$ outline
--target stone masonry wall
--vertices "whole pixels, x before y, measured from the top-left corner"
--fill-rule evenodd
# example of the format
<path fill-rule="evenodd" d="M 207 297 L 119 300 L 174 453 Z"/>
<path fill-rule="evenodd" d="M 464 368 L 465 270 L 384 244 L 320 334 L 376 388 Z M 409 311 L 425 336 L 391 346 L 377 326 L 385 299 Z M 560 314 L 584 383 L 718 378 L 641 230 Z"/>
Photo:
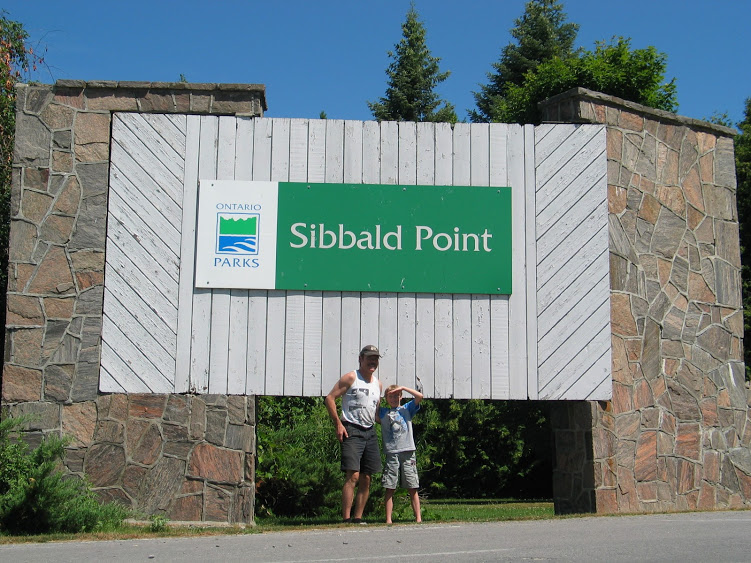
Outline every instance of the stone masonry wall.
<path fill-rule="evenodd" d="M 161 513 L 174 520 L 252 522 L 254 497 L 255 397 L 99 394 L 98 388 L 111 123 L 112 111 L 261 116 L 266 107 L 264 86 L 133 82 L 89 82 L 65 80 L 50 86 L 18 85 L 16 140 L 13 174 L 6 330 L 2 384 L 2 404 L 13 416 L 25 413 L 36 415 L 24 437 L 34 446 L 49 432 L 72 437 L 64 462 L 69 473 L 87 476 L 103 498 L 117 500 L 147 515 Z"/>
<path fill-rule="evenodd" d="M 562 403 L 554 405 L 557 463 L 554 480 L 557 511 L 638 512 L 733 508 L 751 505 L 751 422 L 742 351 L 743 321 L 741 294 L 739 233 L 732 129 L 690 119 L 582 89 L 576 89 L 541 103 L 545 122 L 590 122 L 607 124 L 607 134 L 613 382 L 613 401 Z"/>

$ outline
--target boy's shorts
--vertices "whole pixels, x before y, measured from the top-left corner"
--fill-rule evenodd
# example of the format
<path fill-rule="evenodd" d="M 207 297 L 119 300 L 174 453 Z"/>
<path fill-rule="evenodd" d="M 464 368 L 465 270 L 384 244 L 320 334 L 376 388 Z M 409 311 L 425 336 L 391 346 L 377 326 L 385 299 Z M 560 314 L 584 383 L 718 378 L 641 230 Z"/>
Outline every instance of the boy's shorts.
<path fill-rule="evenodd" d="M 383 473 L 382 480 L 383 487 L 387 489 L 396 489 L 399 485 L 401 476 L 401 487 L 408 489 L 415 489 L 419 488 L 419 483 L 415 450 L 395 453 L 386 453 L 386 466 Z"/>
<path fill-rule="evenodd" d="M 375 426 L 368 429 L 343 421 L 348 435 L 341 444 L 341 471 L 355 471 L 370 475 L 380 473 L 382 469 L 380 452 Z"/>

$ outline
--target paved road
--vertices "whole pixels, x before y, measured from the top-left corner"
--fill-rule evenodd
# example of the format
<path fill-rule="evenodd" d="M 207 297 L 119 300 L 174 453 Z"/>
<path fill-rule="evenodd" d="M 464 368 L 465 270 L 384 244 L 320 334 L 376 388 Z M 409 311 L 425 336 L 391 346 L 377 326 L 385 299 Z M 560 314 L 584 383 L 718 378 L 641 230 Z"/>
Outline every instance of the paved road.
<path fill-rule="evenodd" d="M 457 524 L 436 524 L 381 526 L 353 526 L 319 530 L 188 538 L 87 542 L 67 542 L 0 546 L 0 561 L 9 563 L 34 562 L 142 561 L 175 562 L 197 561 L 322 562 L 361 561 L 398 561 L 406 556 L 412 561 L 446 562 L 451 561 L 597 561 L 618 562 L 647 560 L 654 561 L 682 561 L 742 562 L 751 561 L 751 511 L 607 517 L 587 517 L 545 521 Z"/>

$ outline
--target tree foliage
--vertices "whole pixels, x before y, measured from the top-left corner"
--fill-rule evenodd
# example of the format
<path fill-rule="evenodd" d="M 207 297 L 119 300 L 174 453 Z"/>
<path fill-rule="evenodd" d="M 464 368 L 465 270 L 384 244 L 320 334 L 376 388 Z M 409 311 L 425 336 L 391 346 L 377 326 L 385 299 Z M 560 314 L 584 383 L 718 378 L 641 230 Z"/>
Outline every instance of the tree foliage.
<path fill-rule="evenodd" d="M 376 102 L 367 102 L 375 119 L 382 121 L 449 122 L 453 123 L 458 120 L 453 105 L 441 99 L 435 91 L 436 87 L 447 79 L 450 73 L 440 71 L 439 66 L 440 58 L 433 57 L 426 44 L 426 29 L 413 5 L 410 9 L 402 26 L 402 38 L 388 54 L 392 61 L 387 69 L 388 83 L 385 95 Z"/>
<path fill-rule="evenodd" d="M 583 51 L 576 57 L 562 59 L 558 57 L 541 63 L 534 71 L 528 71 L 522 85 L 509 84 L 504 97 L 494 98 L 490 112 L 493 121 L 512 123 L 539 123 L 540 119 L 537 103 L 575 87 L 582 87 L 625 99 L 647 106 L 671 112 L 677 111 L 677 104 L 675 78 L 665 83 L 667 57 L 652 46 L 642 49 L 632 49 L 630 39 L 618 37 L 607 43 L 597 41 L 595 51 Z"/>
<path fill-rule="evenodd" d="M 751 98 L 746 98 L 744 120 L 737 125 L 741 133 L 735 137 L 736 174 L 737 180 L 737 200 L 739 221 L 741 250 L 743 306 L 744 310 L 744 359 L 746 367 L 747 379 L 751 379 Z"/>
<path fill-rule="evenodd" d="M 567 17 L 560 2 L 556 0 L 532 0 L 526 4 L 523 16 L 515 20 L 515 26 L 510 32 L 516 43 L 510 43 L 503 48 L 499 61 L 492 64 L 494 71 L 487 74 L 489 83 L 481 86 L 480 92 L 473 92 L 478 109 L 470 111 L 470 117 L 473 122 L 487 122 L 493 120 L 493 108 L 498 98 L 503 98 L 509 85 L 521 86 L 527 73 L 535 70 L 540 63 L 556 58 L 565 59 L 574 56 L 574 44 L 579 28 L 578 24 L 567 22 Z"/>
<path fill-rule="evenodd" d="M 477 400 L 424 400 L 420 411 L 413 420 L 421 485 L 422 490 L 430 496 L 441 498 L 495 498 L 511 496 L 518 498 L 550 498 L 552 494 L 552 437 L 548 420 L 547 403 L 529 402 Z"/>

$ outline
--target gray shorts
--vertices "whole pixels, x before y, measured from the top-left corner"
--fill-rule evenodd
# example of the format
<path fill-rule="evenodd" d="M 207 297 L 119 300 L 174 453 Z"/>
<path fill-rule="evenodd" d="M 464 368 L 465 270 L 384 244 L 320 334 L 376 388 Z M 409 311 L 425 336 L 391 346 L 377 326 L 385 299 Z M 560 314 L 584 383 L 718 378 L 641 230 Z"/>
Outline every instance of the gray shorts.
<path fill-rule="evenodd" d="M 383 473 L 382 480 L 383 487 L 387 489 L 396 489 L 399 485 L 401 476 L 401 487 L 408 489 L 415 489 L 419 488 L 419 483 L 415 451 L 409 451 L 394 453 L 386 453 L 386 466 Z"/>
<path fill-rule="evenodd" d="M 380 451 L 375 427 L 365 429 L 347 422 L 343 422 L 349 436 L 344 439 L 341 445 L 341 471 L 355 471 L 370 475 L 381 472 L 382 468 Z"/>

